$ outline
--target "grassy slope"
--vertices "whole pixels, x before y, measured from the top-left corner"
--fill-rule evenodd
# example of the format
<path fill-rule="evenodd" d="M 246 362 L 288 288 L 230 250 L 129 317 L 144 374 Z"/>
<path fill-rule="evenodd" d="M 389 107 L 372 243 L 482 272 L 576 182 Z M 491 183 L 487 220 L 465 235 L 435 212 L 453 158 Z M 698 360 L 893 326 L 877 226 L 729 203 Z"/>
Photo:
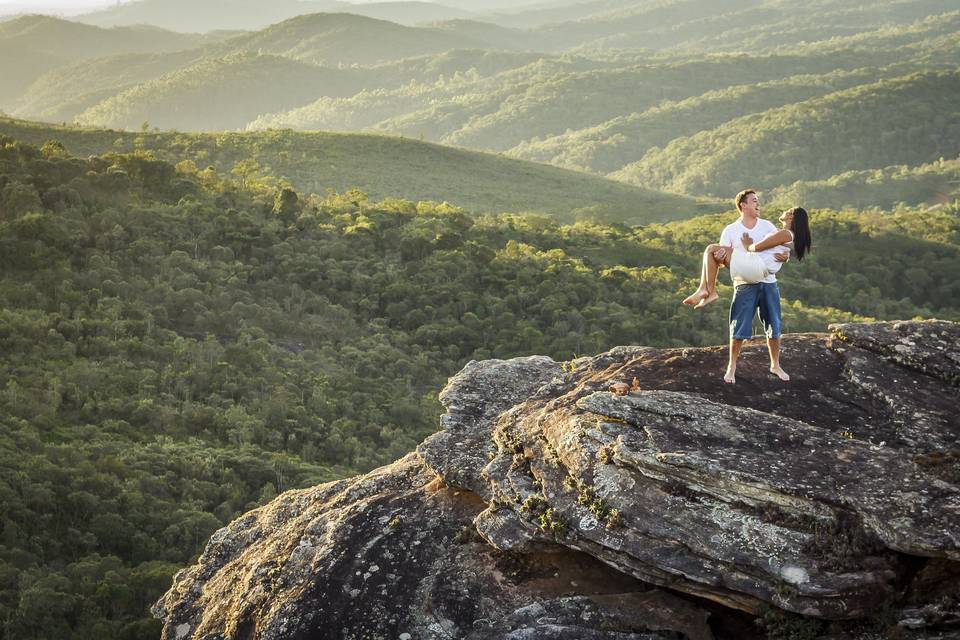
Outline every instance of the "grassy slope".
<path fill-rule="evenodd" d="M 0 132 L 34 145 L 52 139 L 60 140 L 70 152 L 81 156 L 137 147 L 154 150 L 159 157 L 171 160 L 194 159 L 199 166 L 214 165 L 219 171 L 230 171 L 237 162 L 253 156 L 273 176 L 286 178 L 300 191 L 323 193 L 328 187 L 342 191 L 356 186 L 375 198 L 400 197 L 412 200 L 446 200 L 473 212 L 538 211 L 569 221 L 579 209 L 612 220 L 640 223 L 686 218 L 717 208 L 711 203 L 699 203 L 691 198 L 656 192 L 586 174 L 508 158 L 400 138 L 372 135 L 273 131 L 257 133 L 215 134 L 135 133 L 53 126 L 0 118 Z"/>

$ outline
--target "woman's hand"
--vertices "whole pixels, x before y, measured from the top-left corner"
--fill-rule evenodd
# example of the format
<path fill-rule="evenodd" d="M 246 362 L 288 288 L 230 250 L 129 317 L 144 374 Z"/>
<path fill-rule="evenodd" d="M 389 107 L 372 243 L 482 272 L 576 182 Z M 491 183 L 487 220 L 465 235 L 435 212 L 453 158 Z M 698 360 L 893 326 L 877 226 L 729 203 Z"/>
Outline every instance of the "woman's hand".
<path fill-rule="evenodd" d="M 754 250 L 754 244 L 752 239 L 749 234 L 745 232 L 742 236 L 741 240 L 745 249 L 749 252 Z"/>

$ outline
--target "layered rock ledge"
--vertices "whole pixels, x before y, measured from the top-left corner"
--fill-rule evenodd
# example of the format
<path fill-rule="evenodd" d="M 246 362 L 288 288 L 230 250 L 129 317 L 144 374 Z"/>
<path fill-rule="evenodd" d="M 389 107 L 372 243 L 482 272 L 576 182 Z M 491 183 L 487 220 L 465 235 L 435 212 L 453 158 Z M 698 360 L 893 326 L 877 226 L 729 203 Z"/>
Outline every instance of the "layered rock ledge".
<path fill-rule="evenodd" d="M 886 610 L 899 633 L 908 638 L 960 638 L 960 325 L 941 321 L 832 325 L 831 333 L 784 336 L 784 364 L 793 378 L 785 384 L 767 373 L 763 344 L 749 344 L 742 354 L 736 386 L 721 383 L 726 349 L 620 347 L 600 355 L 562 363 L 541 356 L 469 363 L 442 391 L 442 428 L 403 460 L 363 476 L 284 494 L 214 534 L 197 565 L 180 572 L 154 612 L 164 620 L 164 637 L 171 640 L 245 638 L 756 638 L 748 617 L 773 609 L 826 620 L 856 620 Z M 610 391 L 617 381 L 634 387 L 623 395 Z"/>

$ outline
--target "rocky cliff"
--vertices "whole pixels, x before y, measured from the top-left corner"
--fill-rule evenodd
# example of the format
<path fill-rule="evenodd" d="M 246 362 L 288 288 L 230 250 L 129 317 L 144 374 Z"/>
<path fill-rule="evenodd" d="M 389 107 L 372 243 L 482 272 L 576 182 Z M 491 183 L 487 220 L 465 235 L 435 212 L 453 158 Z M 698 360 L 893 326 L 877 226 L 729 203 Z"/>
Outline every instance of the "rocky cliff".
<path fill-rule="evenodd" d="M 788 384 L 768 375 L 762 343 L 745 348 L 735 387 L 721 383 L 725 348 L 677 349 L 623 347 L 563 364 L 541 356 L 469 363 L 442 391 L 442 428 L 403 460 L 360 477 L 284 494 L 215 533 L 197 564 L 180 572 L 154 612 L 164 620 L 165 639 L 460 638 L 683 639 L 764 637 L 751 620 L 759 615 L 775 633 L 842 638 L 960 638 L 960 324 L 934 321 L 831 326 L 831 334 L 788 335 L 783 339 L 784 365 L 793 377 Z M 626 394 L 610 391 L 618 381 L 633 386 Z"/>

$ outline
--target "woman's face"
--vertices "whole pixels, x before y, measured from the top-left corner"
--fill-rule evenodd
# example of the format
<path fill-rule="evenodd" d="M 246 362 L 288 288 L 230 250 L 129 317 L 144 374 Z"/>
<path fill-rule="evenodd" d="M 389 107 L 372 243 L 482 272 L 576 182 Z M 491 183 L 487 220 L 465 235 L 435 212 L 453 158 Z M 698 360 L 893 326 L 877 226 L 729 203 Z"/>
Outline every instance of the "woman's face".
<path fill-rule="evenodd" d="M 793 212 L 790 210 L 788 210 L 783 212 L 779 218 L 779 220 L 784 228 L 791 228 L 794 216 Z"/>

